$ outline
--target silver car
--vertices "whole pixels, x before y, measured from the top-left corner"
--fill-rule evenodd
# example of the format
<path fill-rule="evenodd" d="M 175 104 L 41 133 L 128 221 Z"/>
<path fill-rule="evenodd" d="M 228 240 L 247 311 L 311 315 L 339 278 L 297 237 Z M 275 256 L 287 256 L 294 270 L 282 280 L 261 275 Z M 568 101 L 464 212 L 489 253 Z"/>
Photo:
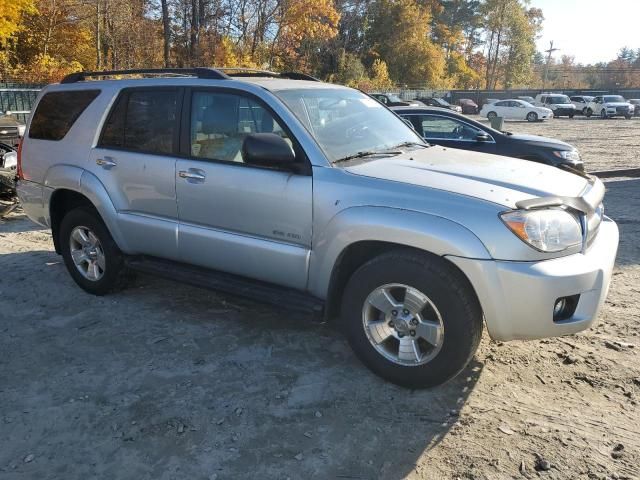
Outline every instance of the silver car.
<path fill-rule="evenodd" d="M 604 185 L 599 179 L 521 160 L 428 145 L 406 124 L 382 104 L 355 89 L 320 82 L 304 75 L 241 70 L 194 69 L 126 72 L 154 77 L 89 81 L 94 74 L 75 74 L 42 90 L 20 152 L 18 192 L 25 211 L 32 220 L 51 228 L 56 251 L 61 254 L 73 280 L 87 292 L 101 296 L 125 285 L 135 269 L 274 303 L 284 311 L 305 311 L 342 327 L 354 351 L 367 367 L 392 382 L 412 388 L 438 385 L 460 372 L 474 355 L 485 326 L 495 340 L 532 339 L 575 333 L 592 326 L 606 297 L 618 244 L 618 228 L 603 212 Z"/>

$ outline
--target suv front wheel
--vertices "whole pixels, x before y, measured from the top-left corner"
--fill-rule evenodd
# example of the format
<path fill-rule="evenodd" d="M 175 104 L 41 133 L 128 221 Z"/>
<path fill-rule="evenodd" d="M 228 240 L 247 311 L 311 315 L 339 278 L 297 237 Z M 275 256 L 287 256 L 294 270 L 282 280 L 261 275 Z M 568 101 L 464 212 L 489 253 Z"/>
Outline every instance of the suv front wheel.
<path fill-rule="evenodd" d="M 375 373 L 396 384 L 411 388 L 431 387 L 443 383 L 458 374 L 472 358 L 480 342 L 482 331 L 482 312 L 474 292 L 467 280 L 457 269 L 441 258 L 411 251 L 399 250 L 372 259 L 357 270 L 350 279 L 344 293 L 342 305 L 342 318 L 350 345 L 363 363 Z"/>
<path fill-rule="evenodd" d="M 64 217 L 61 223 L 59 233 L 63 259 L 70 274 L 76 283 L 87 292 L 96 295 L 103 295 L 123 287 L 129 275 L 124 263 L 124 257 L 115 243 L 106 227 L 95 210 L 87 207 L 81 207 L 69 211 Z"/>

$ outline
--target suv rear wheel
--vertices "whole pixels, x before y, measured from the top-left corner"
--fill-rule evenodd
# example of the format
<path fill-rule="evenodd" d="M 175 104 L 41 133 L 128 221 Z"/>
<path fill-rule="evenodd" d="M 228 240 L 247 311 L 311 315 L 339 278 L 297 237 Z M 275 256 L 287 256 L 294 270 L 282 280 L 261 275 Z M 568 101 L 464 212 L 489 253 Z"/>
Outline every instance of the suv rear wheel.
<path fill-rule="evenodd" d="M 103 295 L 124 286 L 128 273 L 124 263 L 124 257 L 115 243 L 106 227 L 95 210 L 85 207 L 81 207 L 69 211 L 64 217 L 61 223 L 59 233 L 63 259 L 70 274 L 76 283 L 87 292 L 96 295 Z"/>
<path fill-rule="evenodd" d="M 399 250 L 376 257 L 359 268 L 350 279 L 344 293 L 341 313 L 349 343 L 362 362 L 376 374 L 399 385 L 411 388 L 420 388 L 438 385 L 457 375 L 468 363 L 478 347 L 482 332 L 482 312 L 474 292 L 465 277 L 446 261 L 434 256 Z"/>

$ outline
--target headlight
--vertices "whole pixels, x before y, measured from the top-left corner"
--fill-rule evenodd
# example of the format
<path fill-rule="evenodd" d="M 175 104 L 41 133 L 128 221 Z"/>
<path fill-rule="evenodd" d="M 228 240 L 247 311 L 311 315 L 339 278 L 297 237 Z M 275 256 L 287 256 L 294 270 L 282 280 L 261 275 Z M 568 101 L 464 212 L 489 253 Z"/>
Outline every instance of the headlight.
<path fill-rule="evenodd" d="M 574 149 L 575 150 L 554 151 L 553 153 L 556 157 L 576 163 L 581 161 L 581 159 L 580 155 L 578 151 Z"/>
<path fill-rule="evenodd" d="M 26 129 L 26 125 L 18 125 L 18 133 L 20 137 L 23 137 L 25 133 Z"/>
<path fill-rule="evenodd" d="M 500 215 L 501 219 L 513 233 L 526 243 L 539 251 L 548 252 L 559 252 L 578 245 L 582 244 L 582 230 L 577 218 L 563 209 L 542 209 L 525 211 L 521 210 L 505 212 Z"/>

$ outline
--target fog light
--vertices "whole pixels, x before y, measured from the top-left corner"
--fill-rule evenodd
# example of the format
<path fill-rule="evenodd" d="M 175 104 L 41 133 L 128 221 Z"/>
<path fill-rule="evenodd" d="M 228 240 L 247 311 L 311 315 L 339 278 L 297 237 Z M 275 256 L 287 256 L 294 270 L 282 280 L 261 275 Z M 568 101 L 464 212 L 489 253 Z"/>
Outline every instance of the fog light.
<path fill-rule="evenodd" d="M 559 322 L 571 318 L 574 314 L 576 310 L 578 302 L 580 295 L 572 295 L 574 296 L 562 297 L 557 299 L 554 305 L 553 312 L 553 322 Z"/>

